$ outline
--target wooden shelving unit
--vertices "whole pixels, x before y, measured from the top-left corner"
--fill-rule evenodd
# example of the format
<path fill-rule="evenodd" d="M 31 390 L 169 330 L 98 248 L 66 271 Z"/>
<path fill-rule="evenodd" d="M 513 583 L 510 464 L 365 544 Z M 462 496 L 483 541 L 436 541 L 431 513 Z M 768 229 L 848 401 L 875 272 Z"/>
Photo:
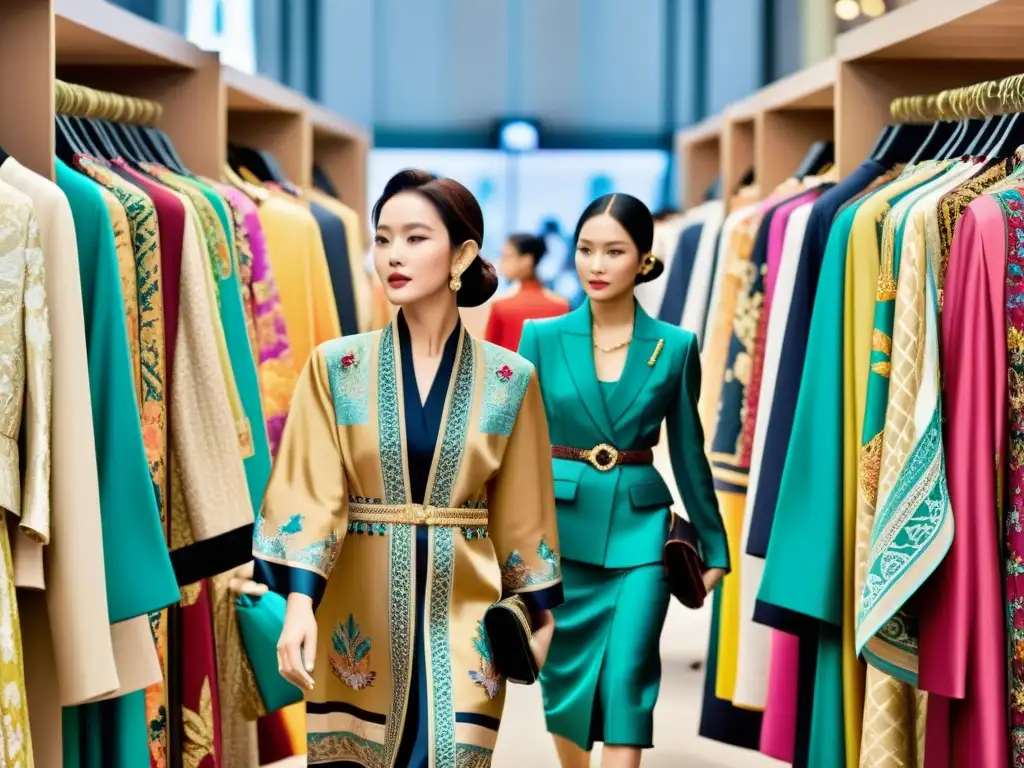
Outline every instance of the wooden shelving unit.
<path fill-rule="evenodd" d="M 837 164 L 841 175 L 847 175 L 865 158 L 883 126 L 890 121 L 889 104 L 897 96 L 927 93 L 1024 72 L 1020 42 L 1024 29 L 1024 0 L 918 0 L 836 38 L 836 57 L 838 61 L 836 108 Z"/>
<path fill-rule="evenodd" d="M 723 116 L 722 139 L 722 170 L 723 194 L 727 201 L 737 191 L 744 176 L 750 169 L 755 169 L 755 139 L 756 113 L 753 102 L 748 100 L 727 109 Z"/>
<path fill-rule="evenodd" d="M 722 147 L 723 119 L 715 117 L 705 121 L 692 128 L 679 132 L 676 137 L 676 155 L 679 159 L 678 170 L 679 196 L 684 208 L 690 208 L 700 204 L 704 199 L 706 192 L 722 171 Z"/>
<path fill-rule="evenodd" d="M 308 113 L 309 102 L 301 95 L 265 77 L 245 73 L 226 66 L 221 68 L 225 92 L 227 131 L 227 140 L 259 150 L 267 150 L 275 156 L 286 176 L 294 183 L 302 187 L 310 186 L 313 157 Z"/>
<path fill-rule="evenodd" d="M 164 107 L 159 126 L 167 132 L 187 166 L 199 174 L 218 177 L 224 160 L 224 119 L 219 108 L 219 63 L 216 54 L 205 53 L 173 32 L 103 0 L 53 0 L 53 55 L 57 77 L 66 81 L 154 100 Z M 51 89 L 48 124 L 48 148 L 51 155 L 53 144 L 52 93 Z"/>
<path fill-rule="evenodd" d="M 793 173 L 811 146 L 818 141 L 833 141 L 835 134 L 834 108 L 837 65 L 832 59 L 773 83 L 757 93 L 754 100 L 756 110 L 755 129 L 755 165 L 757 182 L 763 192 L 768 193 Z"/>
<path fill-rule="evenodd" d="M 0 111 L 0 147 L 36 171 L 52 178 L 54 166 L 54 79 L 154 100 L 164 106 L 159 126 L 168 133 L 187 167 L 204 176 L 219 177 L 225 164 L 229 140 L 272 152 L 289 178 L 302 188 L 311 185 L 314 158 L 326 171 L 346 202 L 366 217 L 366 166 L 371 142 L 369 134 L 291 90 L 265 78 L 249 75 L 221 65 L 216 54 L 204 52 L 177 34 L 104 0 L 0 0 L 0 98 L 11 108 Z"/>

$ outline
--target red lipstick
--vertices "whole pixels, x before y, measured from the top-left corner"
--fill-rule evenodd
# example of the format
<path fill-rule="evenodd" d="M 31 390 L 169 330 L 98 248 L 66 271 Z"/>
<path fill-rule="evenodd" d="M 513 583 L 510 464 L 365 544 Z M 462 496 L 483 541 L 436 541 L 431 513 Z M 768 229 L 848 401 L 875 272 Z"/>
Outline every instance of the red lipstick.
<path fill-rule="evenodd" d="M 599 280 L 591 280 L 587 283 L 592 289 L 598 291 L 602 290 L 606 288 L 610 285 L 607 281 Z"/>
<path fill-rule="evenodd" d="M 387 283 L 393 288 L 399 288 L 403 287 L 411 281 L 409 277 L 397 272 L 394 272 L 387 276 Z"/>

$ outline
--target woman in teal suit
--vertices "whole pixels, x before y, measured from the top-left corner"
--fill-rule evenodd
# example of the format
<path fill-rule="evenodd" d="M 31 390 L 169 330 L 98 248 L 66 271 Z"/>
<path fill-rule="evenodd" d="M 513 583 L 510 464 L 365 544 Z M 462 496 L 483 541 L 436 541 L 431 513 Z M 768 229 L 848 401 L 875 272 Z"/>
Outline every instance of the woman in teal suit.
<path fill-rule="evenodd" d="M 566 603 L 554 611 L 556 632 L 541 676 L 548 730 L 554 735 L 562 768 L 587 768 L 593 743 L 603 742 L 606 768 L 639 766 L 642 750 L 652 747 L 653 711 L 660 685 L 659 641 L 670 597 L 662 566 L 662 551 L 670 526 L 671 491 L 651 462 L 663 420 L 667 426 L 672 465 L 689 518 L 698 530 L 709 592 L 730 567 L 726 536 L 717 503 L 697 409 L 700 381 L 699 348 L 694 334 L 649 317 L 632 297 L 635 284 L 657 278 L 664 268 L 650 253 L 654 222 L 645 204 L 628 195 L 612 194 L 599 197 L 585 210 L 575 231 L 575 264 L 588 301 L 567 316 L 525 324 L 519 352 L 537 367 L 550 430 Z"/>

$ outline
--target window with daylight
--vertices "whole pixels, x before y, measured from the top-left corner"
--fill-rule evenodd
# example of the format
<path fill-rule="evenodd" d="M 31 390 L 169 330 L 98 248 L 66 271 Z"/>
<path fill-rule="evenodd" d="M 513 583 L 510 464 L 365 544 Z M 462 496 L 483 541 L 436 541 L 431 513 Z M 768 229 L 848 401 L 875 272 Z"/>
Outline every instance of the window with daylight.
<path fill-rule="evenodd" d="M 186 23 L 186 35 L 189 40 L 204 50 L 218 52 L 223 63 L 250 74 L 256 73 L 254 0 L 188 0 Z"/>

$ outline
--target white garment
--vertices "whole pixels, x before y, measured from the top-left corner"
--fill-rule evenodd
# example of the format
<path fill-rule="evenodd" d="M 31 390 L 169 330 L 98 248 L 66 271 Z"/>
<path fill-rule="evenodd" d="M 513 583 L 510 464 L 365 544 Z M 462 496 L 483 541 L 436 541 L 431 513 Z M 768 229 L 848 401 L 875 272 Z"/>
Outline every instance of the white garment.
<path fill-rule="evenodd" d="M 667 275 L 671 266 L 682 230 L 694 220 L 690 212 L 665 221 L 655 223 L 651 253 L 663 263 L 664 271 L 658 279 L 638 285 L 635 290 L 635 297 L 643 309 L 652 317 L 658 317 L 667 287 Z"/>
<path fill-rule="evenodd" d="M 771 649 L 771 628 L 753 621 L 754 608 L 764 571 L 765 559 L 746 554 L 768 425 L 770 418 L 781 355 L 803 242 L 813 202 L 809 202 L 793 210 L 787 223 L 779 269 L 774 288 L 767 329 L 758 410 L 754 434 L 740 548 L 741 566 L 741 600 L 736 679 L 733 703 L 743 708 L 763 709 L 766 703 Z"/>
<path fill-rule="evenodd" d="M 725 213 L 724 201 L 714 200 L 703 204 L 700 208 L 704 209 L 704 222 L 690 280 L 688 287 L 680 327 L 695 333 L 699 346 L 703 343 L 712 279 L 715 268 L 716 247 L 719 241 L 719 235 L 722 230 Z"/>

